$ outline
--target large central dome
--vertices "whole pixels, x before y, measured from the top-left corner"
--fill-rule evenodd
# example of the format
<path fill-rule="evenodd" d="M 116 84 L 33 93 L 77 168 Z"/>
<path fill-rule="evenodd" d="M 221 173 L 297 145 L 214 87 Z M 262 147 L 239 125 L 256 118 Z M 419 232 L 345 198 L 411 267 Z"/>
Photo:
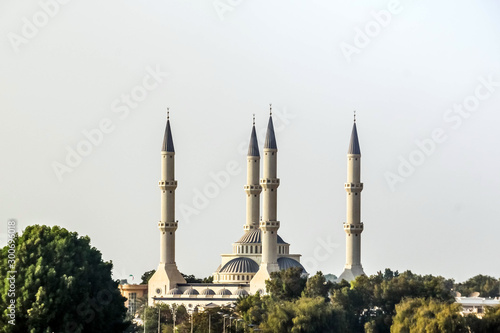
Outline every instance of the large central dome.
<path fill-rule="evenodd" d="M 245 244 L 260 244 L 261 242 L 261 230 L 259 229 L 254 229 L 244 234 L 236 243 Z M 277 243 L 280 244 L 287 244 L 278 234 L 277 237 Z"/>

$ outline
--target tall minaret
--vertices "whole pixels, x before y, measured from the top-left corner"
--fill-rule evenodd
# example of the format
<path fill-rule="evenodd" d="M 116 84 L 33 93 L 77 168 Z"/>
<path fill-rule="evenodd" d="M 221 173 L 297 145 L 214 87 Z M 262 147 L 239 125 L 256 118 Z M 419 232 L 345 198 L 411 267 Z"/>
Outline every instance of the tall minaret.
<path fill-rule="evenodd" d="M 355 114 L 354 117 L 354 122 L 350 142 L 347 158 L 347 183 L 345 183 L 345 189 L 347 193 L 347 222 L 343 224 L 344 230 L 346 233 L 346 263 L 344 271 L 339 278 L 339 282 L 343 279 L 350 281 L 354 280 L 357 276 L 365 274 L 361 264 L 361 234 L 363 230 L 363 224 L 361 221 L 361 212 L 360 208 L 361 196 L 361 192 L 363 189 L 363 183 L 361 183 L 360 178 L 361 155 L 357 132 Z"/>
<path fill-rule="evenodd" d="M 272 112 L 271 110 L 267 131 L 266 139 L 264 149 L 264 156 L 263 177 L 260 182 L 263 189 L 263 215 L 260 224 L 262 248 L 262 258 L 259 270 L 253 278 L 250 284 L 251 292 L 255 292 L 259 289 L 265 290 L 265 280 L 270 279 L 270 273 L 279 270 L 277 259 L 277 232 L 281 224 L 277 219 L 277 191 L 280 181 L 277 177 L 277 147 L 272 118 Z"/>
<path fill-rule="evenodd" d="M 175 257 L 175 233 L 179 223 L 175 219 L 175 191 L 177 187 L 177 182 L 175 179 L 175 154 L 169 118 L 169 113 L 167 113 L 167 121 L 161 153 L 161 179 L 159 183 L 159 187 L 161 192 L 161 219 L 158 225 L 160 232 L 160 262 L 158 268 L 149 281 L 148 286 L 148 296 L 150 306 L 154 297 L 164 296 L 170 289 L 174 288 L 179 283 L 187 283 L 176 266 Z"/>
<path fill-rule="evenodd" d="M 244 188 L 247 195 L 247 199 L 246 210 L 247 214 L 246 219 L 246 223 L 244 227 L 245 233 L 259 228 L 260 204 L 260 193 L 262 192 L 262 188 L 259 183 L 260 169 L 260 156 L 257 137 L 255 127 L 255 117 L 254 115 L 253 124 L 247 158 L 247 184 Z"/>

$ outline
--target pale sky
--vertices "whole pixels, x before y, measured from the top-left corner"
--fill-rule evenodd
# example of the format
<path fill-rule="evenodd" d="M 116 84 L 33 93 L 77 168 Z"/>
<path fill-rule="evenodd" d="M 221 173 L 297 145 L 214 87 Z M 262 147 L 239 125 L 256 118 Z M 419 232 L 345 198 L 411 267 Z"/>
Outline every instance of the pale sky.
<path fill-rule="evenodd" d="M 300 253 L 307 271 L 340 274 L 345 263 L 345 208 L 346 155 L 355 109 L 362 156 L 362 220 L 366 226 L 362 236 L 362 263 L 367 275 L 388 268 L 443 276 L 461 281 L 480 273 L 499 277 L 500 189 L 500 113 L 500 4 L 496 1 L 265 1 L 231 0 L 103 1 L 55 0 L 25 1 L 0 1 L 0 152 L 1 245 L 5 245 L 8 218 L 18 219 L 19 231 L 32 224 L 58 225 L 90 237 L 105 259 L 114 261 L 114 278 L 140 277 L 143 272 L 157 267 L 159 256 L 160 153 L 167 110 L 169 106 L 176 151 L 177 207 L 177 264 L 181 272 L 201 277 L 210 276 L 220 263 L 220 253 L 231 253 L 231 244 L 241 237 L 245 220 L 246 151 L 254 112 L 262 149 L 270 102 L 273 106 L 279 154 L 278 218 L 281 222 L 280 234 L 291 246 L 291 253 Z M 229 172 L 228 180 L 217 185 L 213 178 Z M 68 158 L 69 150 L 81 151 L 85 156 Z"/>

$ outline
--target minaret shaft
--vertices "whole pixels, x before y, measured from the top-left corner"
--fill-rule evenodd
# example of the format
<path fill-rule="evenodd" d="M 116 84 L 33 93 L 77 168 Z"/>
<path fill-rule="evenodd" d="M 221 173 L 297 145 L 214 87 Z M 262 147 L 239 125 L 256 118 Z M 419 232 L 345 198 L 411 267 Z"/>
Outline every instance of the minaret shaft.
<path fill-rule="evenodd" d="M 246 218 L 245 231 L 248 231 L 259 228 L 260 208 L 260 193 L 263 191 L 259 183 L 260 171 L 260 156 L 247 156 L 247 184 L 245 187 L 245 191 L 247 195 L 246 206 L 246 211 L 247 213 Z"/>
<path fill-rule="evenodd" d="M 351 138 L 347 159 L 347 181 L 344 186 L 347 198 L 346 221 L 343 225 L 344 230 L 346 234 L 346 263 L 344 271 L 339 278 L 339 282 L 343 279 L 350 281 L 356 277 L 364 273 L 361 263 L 361 234 L 364 227 L 361 221 L 361 193 L 363 189 L 363 184 L 360 179 L 361 167 L 361 155 L 357 133 L 356 123 L 354 123 Z"/>
<path fill-rule="evenodd" d="M 260 227 L 262 231 L 262 263 L 277 264 L 277 232 L 279 228 L 279 221 L 277 221 L 277 189 L 279 186 L 279 180 L 277 177 L 277 149 L 264 148 L 264 162 L 263 177 L 261 180 L 261 185 L 263 188 L 263 213 Z"/>
<path fill-rule="evenodd" d="M 161 180 L 159 185 L 161 192 L 161 217 L 159 225 L 160 233 L 160 264 L 175 264 L 175 232 L 177 228 L 177 223 L 175 220 L 175 190 L 177 186 L 177 181 L 175 181 L 175 152 L 170 152 L 162 151 L 161 156 Z"/>
<path fill-rule="evenodd" d="M 160 262 L 157 269 L 148 282 L 148 303 L 151 307 L 155 302 L 155 297 L 164 297 L 170 289 L 175 288 L 178 283 L 187 283 L 177 268 L 175 260 L 175 233 L 179 224 L 175 219 L 175 191 L 177 187 L 177 182 L 175 179 L 175 153 L 169 119 L 167 123 L 161 154 L 161 177 L 159 183 L 159 188 L 161 193 L 161 197 L 160 201 L 161 209 L 160 221 L 158 223 L 158 228 L 160 232 Z"/>
<path fill-rule="evenodd" d="M 262 190 L 259 179 L 260 175 L 260 156 L 257 137 L 255 127 L 255 118 L 251 134 L 247 158 L 247 185 L 244 186 L 247 197 L 246 204 L 246 223 L 243 229 L 247 232 L 259 228 L 260 208 L 260 194 Z"/>

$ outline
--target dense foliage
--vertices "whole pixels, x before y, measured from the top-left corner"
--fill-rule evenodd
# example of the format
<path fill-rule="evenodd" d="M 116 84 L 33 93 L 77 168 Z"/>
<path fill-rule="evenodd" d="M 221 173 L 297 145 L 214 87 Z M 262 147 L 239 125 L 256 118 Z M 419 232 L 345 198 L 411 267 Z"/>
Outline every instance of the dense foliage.
<path fill-rule="evenodd" d="M 118 289 L 118 283 L 111 278 L 112 262 L 103 262 L 100 251 L 90 245 L 89 237 L 81 237 L 63 228 L 34 225 L 27 227 L 21 236 L 17 236 L 12 242 L 1 250 L 0 263 L 0 308 L 2 312 L 0 319 L 0 332 L 36 333 L 41 332 L 122 332 L 128 324 L 124 321 L 126 313 L 124 299 Z M 8 264 L 8 250 L 11 243 L 16 252 L 12 269 Z M 10 312 L 7 306 L 13 298 L 15 302 L 15 326 L 11 321 Z M 15 285 L 15 296 L 8 292 L 13 281 Z M 15 270 L 15 281 L 7 279 L 13 275 L 9 271 Z"/>

